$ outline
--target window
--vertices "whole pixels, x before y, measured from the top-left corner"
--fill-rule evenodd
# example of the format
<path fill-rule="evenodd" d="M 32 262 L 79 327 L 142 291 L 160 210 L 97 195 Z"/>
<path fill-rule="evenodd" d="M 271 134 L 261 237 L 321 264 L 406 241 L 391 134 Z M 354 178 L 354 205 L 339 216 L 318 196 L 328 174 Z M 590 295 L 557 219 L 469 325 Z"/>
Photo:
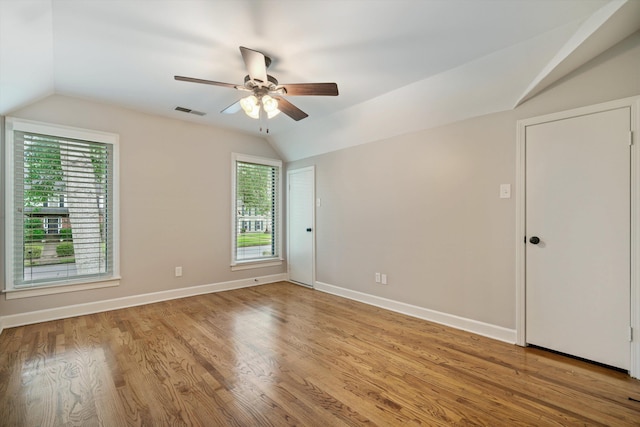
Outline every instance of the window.
<path fill-rule="evenodd" d="M 46 207 L 64 207 L 64 197 L 65 196 L 61 195 L 56 197 L 51 198 L 47 201 L 44 202 L 43 206 Z"/>
<path fill-rule="evenodd" d="M 232 222 L 232 269 L 239 269 L 281 264 L 280 249 L 280 204 L 281 162 L 276 160 L 233 154 L 232 193 Z"/>
<path fill-rule="evenodd" d="M 58 234 L 60 233 L 61 223 L 61 218 L 57 217 L 47 217 L 45 218 L 46 222 L 45 225 L 46 233 L 49 234 Z M 26 243 L 30 243 L 32 242 L 28 242 Z"/>
<path fill-rule="evenodd" d="M 118 228 L 117 135 L 9 118 L 7 122 L 6 185 L 6 283 L 7 299 L 74 290 L 118 285 Z"/>

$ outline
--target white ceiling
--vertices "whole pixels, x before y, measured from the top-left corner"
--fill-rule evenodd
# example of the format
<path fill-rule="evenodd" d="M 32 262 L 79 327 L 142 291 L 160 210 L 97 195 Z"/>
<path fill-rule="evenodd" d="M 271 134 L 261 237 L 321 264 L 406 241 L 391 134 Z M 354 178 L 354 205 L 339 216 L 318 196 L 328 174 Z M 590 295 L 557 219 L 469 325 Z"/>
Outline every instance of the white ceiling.
<path fill-rule="evenodd" d="M 285 160 L 292 160 L 501 110 L 510 109 L 640 28 L 640 0 L 159 0 L 0 0 L 0 114 L 4 115 L 51 94 L 61 94 L 118 105 L 154 114 L 265 136 Z M 310 116 L 298 123 L 282 114 L 269 121 L 270 134 L 260 133 L 260 124 L 241 113 L 226 115 L 218 112 L 241 97 L 242 93 L 233 89 L 175 81 L 174 74 L 231 83 L 241 83 L 246 73 L 239 49 L 240 45 L 264 52 L 274 60 L 268 72 L 282 83 L 337 82 L 341 94 L 337 97 L 291 97 L 287 98 Z M 203 117 L 173 111 L 177 105 L 208 113 Z"/>

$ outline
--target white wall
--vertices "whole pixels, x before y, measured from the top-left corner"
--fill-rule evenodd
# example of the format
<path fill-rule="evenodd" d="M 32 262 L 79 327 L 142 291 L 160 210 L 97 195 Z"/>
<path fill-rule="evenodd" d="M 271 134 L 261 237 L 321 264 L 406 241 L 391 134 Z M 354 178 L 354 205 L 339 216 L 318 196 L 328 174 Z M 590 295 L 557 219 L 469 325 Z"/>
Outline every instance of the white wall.
<path fill-rule="evenodd" d="M 499 185 L 505 182 L 515 187 L 516 122 L 520 119 L 640 94 L 640 33 L 636 33 L 515 110 L 478 117 L 435 129 L 417 132 L 289 163 L 287 169 L 316 165 L 317 195 L 323 201 L 317 211 L 317 282 L 373 296 L 375 301 L 388 305 L 398 302 L 515 331 L 515 199 L 499 199 Z M 374 283 L 374 271 L 388 274 L 389 285 L 384 286 Z"/>
<path fill-rule="evenodd" d="M 0 299 L 0 316 L 4 317 L 67 306 L 104 301 L 160 292 L 171 292 L 192 287 L 286 273 L 286 266 L 231 272 L 230 206 L 231 152 L 275 158 L 279 157 L 264 139 L 182 121 L 162 118 L 115 107 L 62 96 L 52 96 L 11 114 L 15 117 L 116 133 L 120 135 L 120 155 L 121 283 L 119 287 L 13 300 Z M 174 277 L 174 266 L 183 266 L 183 277 Z"/>

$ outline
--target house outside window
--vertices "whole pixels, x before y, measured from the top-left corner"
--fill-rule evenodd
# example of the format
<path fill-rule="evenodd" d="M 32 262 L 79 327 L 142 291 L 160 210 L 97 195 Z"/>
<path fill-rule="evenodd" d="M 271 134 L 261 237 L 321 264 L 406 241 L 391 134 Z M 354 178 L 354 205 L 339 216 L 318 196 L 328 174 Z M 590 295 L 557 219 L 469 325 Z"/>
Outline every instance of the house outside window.
<path fill-rule="evenodd" d="M 252 268 L 252 266 L 277 265 L 282 264 L 281 253 L 281 169 L 282 165 L 280 161 L 276 160 L 238 154 L 233 154 L 232 159 L 232 259 L 231 264 L 233 269 Z"/>
<path fill-rule="evenodd" d="M 6 187 L 6 290 L 8 299 L 97 287 L 114 286 L 119 283 L 118 236 L 118 178 L 117 173 L 118 135 L 18 119 L 7 118 Z"/>

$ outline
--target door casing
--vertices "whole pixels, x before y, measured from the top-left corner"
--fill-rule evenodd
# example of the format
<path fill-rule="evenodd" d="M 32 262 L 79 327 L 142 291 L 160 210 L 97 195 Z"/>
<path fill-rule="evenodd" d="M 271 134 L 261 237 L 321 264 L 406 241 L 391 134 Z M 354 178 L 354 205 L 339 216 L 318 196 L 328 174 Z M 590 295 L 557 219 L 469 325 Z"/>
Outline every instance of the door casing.
<path fill-rule="evenodd" d="M 525 164 L 526 130 L 527 126 L 620 108 L 627 107 L 631 108 L 631 132 L 630 136 L 631 150 L 631 253 L 631 275 L 630 298 L 631 325 L 633 332 L 630 348 L 630 362 L 629 375 L 635 378 L 640 378 L 640 153 L 638 137 L 638 130 L 640 126 L 640 96 L 618 100 L 517 121 L 516 172 L 516 283 L 516 343 L 521 346 L 526 346 L 526 282 L 525 275 L 526 267 L 525 244 L 524 240 L 526 227 L 526 208 L 525 204 L 526 196 L 525 180 L 526 176 Z"/>

